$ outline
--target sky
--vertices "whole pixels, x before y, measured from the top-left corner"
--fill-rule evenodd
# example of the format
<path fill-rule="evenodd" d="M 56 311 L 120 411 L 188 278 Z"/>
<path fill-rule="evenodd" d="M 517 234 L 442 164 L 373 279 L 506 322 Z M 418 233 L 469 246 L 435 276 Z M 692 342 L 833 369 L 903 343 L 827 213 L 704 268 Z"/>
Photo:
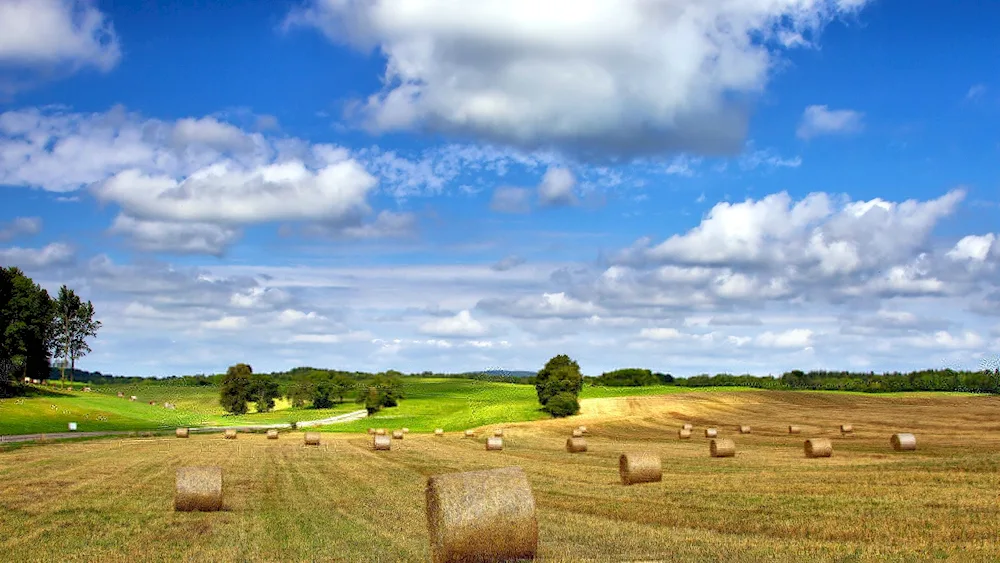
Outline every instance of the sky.
<path fill-rule="evenodd" d="M 568 353 L 588 376 L 622 367 L 643 367 L 680 376 L 721 372 L 777 375 L 788 370 L 904 371 L 928 368 L 977 369 L 997 361 L 1000 336 L 1000 2 L 909 0 L 0 0 L 0 265 L 19 267 L 53 294 L 63 283 L 94 304 L 102 328 L 78 368 L 116 374 L 154 376 L 220 372 L 241 361 L 264 373 L 304 366 L 371 371 L 538 370 L 551 356 Z"/>

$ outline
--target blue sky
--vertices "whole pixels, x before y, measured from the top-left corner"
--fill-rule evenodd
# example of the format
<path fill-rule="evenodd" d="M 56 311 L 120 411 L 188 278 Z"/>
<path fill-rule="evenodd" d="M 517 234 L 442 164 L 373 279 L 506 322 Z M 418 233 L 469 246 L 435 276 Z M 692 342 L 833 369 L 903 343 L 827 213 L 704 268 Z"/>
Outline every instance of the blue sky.
<path fill-rule="evenodd" d="M 265 372 L 305 365 L 361 370 L 448 371 L 539 368 L 552 355 L 570 353 L 588 375 L 631 365 L 682 375 L 723 372 L 774 374 L 790 369 L 905 370 L 930 367 L 977 368 L 1000 349 L 1000 82 L 999 7 L 968 0 L 948 2 L 881 0 L 565 0 L 445 2 L 441 0 L 143 1 L 0 0 L 0 264 L 19 266 L 52 292 L 65 282 L 94 303 L 104 327 L 80 367 L 118 374 L 159 375 L 221 371 L 239 361 Z"/>

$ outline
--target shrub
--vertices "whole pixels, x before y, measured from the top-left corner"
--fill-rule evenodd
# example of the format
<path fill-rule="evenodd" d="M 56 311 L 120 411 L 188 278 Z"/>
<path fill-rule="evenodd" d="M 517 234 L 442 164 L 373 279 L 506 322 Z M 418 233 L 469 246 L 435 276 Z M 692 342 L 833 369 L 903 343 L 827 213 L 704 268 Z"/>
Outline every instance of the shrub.
<path fill-rule="evenodd" d="M 548 412 L 555 417 L 564 417 L 574 415 L 578 413 L 580 409 L 576 396 L 568 392 L 562 392 L 556 394 L 550 398 L 544 408 Z"/>

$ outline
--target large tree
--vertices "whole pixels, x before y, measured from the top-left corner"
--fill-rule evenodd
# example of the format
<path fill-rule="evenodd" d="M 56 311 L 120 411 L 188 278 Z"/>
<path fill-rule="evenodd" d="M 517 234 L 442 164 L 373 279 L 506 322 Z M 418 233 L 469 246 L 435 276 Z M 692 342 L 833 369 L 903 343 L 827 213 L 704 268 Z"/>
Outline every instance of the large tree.
<path fill-rule="evenodd" d="M 535 380 L 536 392 L 540 403 L 545 407 L 551 398 L 560 393 L 568 393 L 577 398 L 583 386 L 583 378 L 578 364 L 566 355 L 562 354 L 551 358 L 537 374 Z"/>
<path fill-rule="evenodd" d="M 251 365 L 240 363 L 229 367 L 222 381 L 220 392 L 220 404 L 228 413 L 240 415 L 246 414 L 249 408 L 248 404 L 252 399 L 252 384 L 251 380 L 252 372 Z"/>
<path fill-rule="evenodd" d="M 48 293 L 16 267 L 0 268 L 0 357 L 12 365 L 18 377 L 48 378 L 51 356 L 52 336 L 53 303 Z"/>
<path fill-rule="evenodd" d="M 75 369 L 75 361 L 92 350 L 85 340 L 89 337 L 94 337 L 101 326 L 101 322 L 94 319 L 94 307 L 90 301 L 84 303 L 74 291 L 63 284 L 54 303 L 53 334 L 53 349 L 56 356 L 62 358 L 60 380 L 64 385 L 66 378 L 65 369 L 68 363 L 70 370 L 70 382 L 73 382 L 73 373 Z"/>

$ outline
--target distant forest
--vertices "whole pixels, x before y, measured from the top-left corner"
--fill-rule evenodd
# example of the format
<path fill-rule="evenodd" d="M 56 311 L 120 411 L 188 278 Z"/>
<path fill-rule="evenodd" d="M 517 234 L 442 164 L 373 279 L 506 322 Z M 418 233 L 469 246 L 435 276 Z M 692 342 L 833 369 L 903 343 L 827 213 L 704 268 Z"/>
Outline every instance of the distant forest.
<path fill-rule="evenodd" d="M 959 371 L 948 369 L 921 370 L 907 373 L 895 372 L 877 374 L 872 372 L 822 371 L 790 371 L 778 376 L 765 376 L 722 374 L 713 375 L 703 374 L 684 378 L 640 368 L 626 368 L 603 373 L 599 376 L 585 376 L 585 385 L 614 387 L 664 385 L 690 387 L 731 386 L 781 390 L 832 390 L 874 393 L 916 391 L 950 391 L 1000 394 L 1000 369 L 986 369 L 979 371 Z M 534 385 L 535 372 L 490 370 L 474 372 L 444 374 L 427 371 L 409 374 L 391 370 L 377 374 L 306 367 L 298 367 L 288 371 L 268 373 L 283 387 L 299 379 L 328 379 L 340 374 L 360 381 L 379 375 L 404 378 L 409 377 L 464 378 L 476 380 Z M 119 376 L 74 369 L 73 377 L 75 381 L 97 385 L 147 382 L 188 385 L 218 385 L 224 374 L 171 376 L 158 378 Z M 52 368 L 52 379 L 58 379 L 60 370 Z"/>

